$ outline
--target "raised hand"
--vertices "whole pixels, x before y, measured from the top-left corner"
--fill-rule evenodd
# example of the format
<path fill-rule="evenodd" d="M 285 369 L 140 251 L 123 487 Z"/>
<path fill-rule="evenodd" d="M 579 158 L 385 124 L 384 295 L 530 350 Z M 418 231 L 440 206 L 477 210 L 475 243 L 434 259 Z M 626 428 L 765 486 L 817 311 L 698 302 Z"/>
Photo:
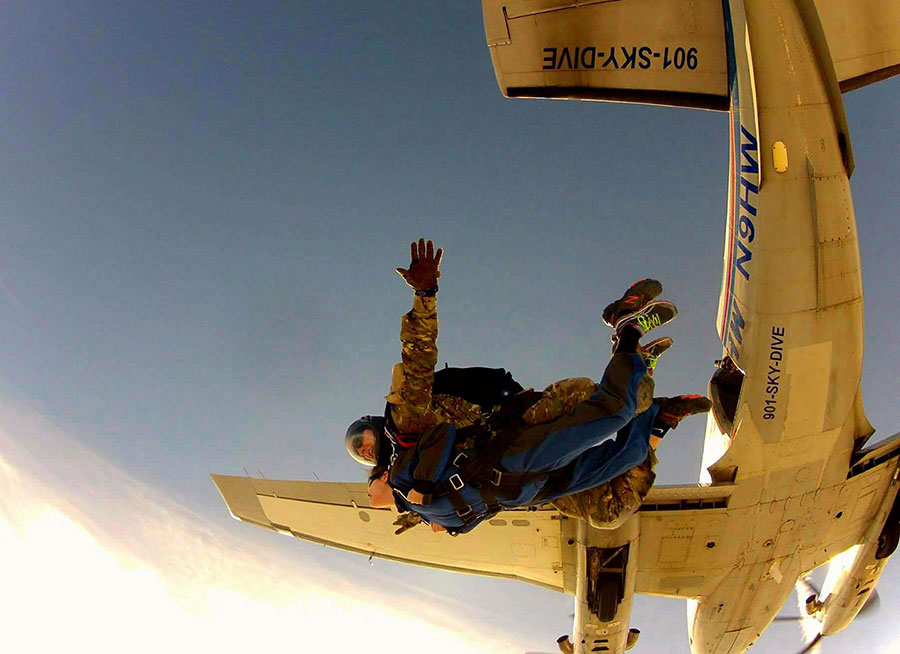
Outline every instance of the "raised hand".
<path fill-rule="evenodd" d="M 427 243 L 424 238 L 420 238 L 418 242 L 413 242 L 410 246 L 410 257 L 411 261 L 408 269 L 396 268 L 397 272 L 406 282 L 410 287 L 417 291 L 437 291 L 437 282 L 441 274 L 439 268 L 444 251 L 439 247 L 435 253 L 434 243 L 428 239 Z"/>

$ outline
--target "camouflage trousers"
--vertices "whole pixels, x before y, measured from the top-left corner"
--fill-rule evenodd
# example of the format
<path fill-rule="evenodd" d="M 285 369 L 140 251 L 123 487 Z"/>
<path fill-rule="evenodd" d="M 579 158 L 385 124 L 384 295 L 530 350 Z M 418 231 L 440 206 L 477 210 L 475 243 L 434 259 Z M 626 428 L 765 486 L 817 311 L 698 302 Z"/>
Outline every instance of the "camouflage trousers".
<path fill-rule="evenodd" d="M 596 487 L 554 500 L 550 504 L 566 516 L 583 519 L 593 527 L 603 529 L 614 529 L 622 524 L 637 511 L 653 484 L 655 477 L 653 470 L 657 462 L 655 454 L 652 449 L 643 463 Z M 588 378 L 571 378 L 558 381 L 545 388 L 541 399 L 521 415 L 528 426 L 551 421 L 567 413 L 571 413 L 577 404 L 588 399 L 597 388 L 597 383 Z M 653 378 L 647 375 L 639 382 L 636 414 L 646 411 L 652 403 L 654 388 Z M 422 522 L 422 517 L 413 513 L 403 513 L 393 524 L 399 528 L 394 532 L 399 534 Z"/>
<path fill-rule="evenodd" d="M 653 470 L 657 462 L 655 454 L 652 449 L 643 463 L 596 487 L 554 500 L 551 504 L 564 515 L 585 520 L 593 527 L 603 529 L 614 529 L 622 524 L 637 511 L 652 486 L 656 476 Z M 589 398 L 597 386 L 596 382 L 588 378 L 572 378 L 558 381 L 544 389 L 542 399 L 524 413 L 523 418 L 526 424 L 536 424 L 550 421 L 566 413 L 571 413 L 576 404 Z M 647 374 L 638 385 L 638 404 L 636 415 L 649 408 L 652 403 L 654 388 L 653 378 Z"/>
<path fill-rule="evenodd" d="M 651 449 L 646 460 L 641 464 L 603 484 L 594 488 L 554 500 L 551 504 L 564 515 L 585 520 L 593 527 L 599 529 L 614 529 L 620 526 L 638 510 L 656 478 L 653 469 L 657 462 L 655 452 Z"/>

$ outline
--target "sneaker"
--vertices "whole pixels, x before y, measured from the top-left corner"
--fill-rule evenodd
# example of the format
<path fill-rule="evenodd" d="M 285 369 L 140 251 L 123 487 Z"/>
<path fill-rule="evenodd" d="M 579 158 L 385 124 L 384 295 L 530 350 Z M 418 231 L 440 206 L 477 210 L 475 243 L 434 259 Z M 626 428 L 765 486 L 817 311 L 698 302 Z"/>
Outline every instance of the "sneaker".
<path fill-rule="evenodd" d="M 634 325 L 644 334 L 673 320 L 677 315 L 677 310 L 674 304 L 668 301 L 654 301 L 633 312 L 620 316 L 613 326 L 617 334 L 628 325 Z"/>
<path fill-rule="evenodd" d="M 662 337 L 652 341 L 646 345 L 638 345 L 638 353 L 641 354 L 647 364 L 648 370 L 653 370 L 659 357 L 668 349 L 673 345 L 673 339 L 669 337 Z M 611 350 L 611 354 L 615 354 L 615 351 L 618 344 L 618 336 L 614 331 L 610 337 L 612 345 Z"/>
<path fill-rule="evenodd" d="M 661 355 L 673 345 L 673 339 L 669 337 L 661 337 L 643 346 L 639 347 L 638 352 L 644 359 L 647 365 L 648 370 L 652 372 L 655 368 L 658 360 Z"/>
<path fill-rule="evenodd" d="M 662 286 L 659 281 L 651 279 L 644 279 L 636 282 L 626 290 L 621 298 L 607 305 L 602 314 L 603 322 L 612 328 L 621 316 L 636 311 L 661 294 Z"/>
<path fill-rule="evenodd" d="M 700 395 L 682 395 L 669 398 L 664 397 L 654 398 L 654 403 L 660 408 L 655 419 L 671 429 L 675 429 L 681 420 L 692 415 L 708 412 L 712 407 L 712 403 L 707 397 Z"/>

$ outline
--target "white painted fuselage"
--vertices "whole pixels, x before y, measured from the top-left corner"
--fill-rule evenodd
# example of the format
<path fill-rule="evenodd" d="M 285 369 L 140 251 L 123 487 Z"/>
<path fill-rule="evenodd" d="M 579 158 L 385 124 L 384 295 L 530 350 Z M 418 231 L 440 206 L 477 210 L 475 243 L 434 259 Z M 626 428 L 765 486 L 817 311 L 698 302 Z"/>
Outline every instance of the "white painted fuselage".
<path fill-rule="evenodd" d="M 714 481 L 735 483 L 727 512 L 748 528 L 739 532 L 738 557 L 715 590 L 690 607 L 692 651 L 696 654 L 743 652 L 771 622 L 791 592 L 797 577 L 861 538 L 865 525 L 852 526 L 858 491 L 847 484 L 852 452 L 873 432 L 861 408 L 860 385 L 863 354 L 863 297 L 859 252 L 849 179 L 853 160 L 841 102 L 827 46 L 817 33 L 818 16 L 796 0 L 732 0 L 730 21 L 735 73 L 732 82 L 731 173 L 724 273 L 718 325 L 726 353 L 745 374 L 732 432 L 723 435 L 711 420 L 704 458 Z"/>

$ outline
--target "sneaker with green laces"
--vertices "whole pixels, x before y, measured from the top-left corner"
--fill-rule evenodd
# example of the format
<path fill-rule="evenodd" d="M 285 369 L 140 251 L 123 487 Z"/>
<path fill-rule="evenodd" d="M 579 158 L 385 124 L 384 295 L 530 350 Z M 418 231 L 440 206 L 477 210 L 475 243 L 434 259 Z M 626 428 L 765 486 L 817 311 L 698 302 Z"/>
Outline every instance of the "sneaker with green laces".
<path fill-rule="evenodd" d="M 624 293 L 621 298 L 607 305 L 602 314 L 603 322 L 612 328 L 622 316 L 632 313 L 640 309 L 662 293 L 662 286 L 659 281 L 652 279 L 642 279 L 631 285 Z"/>
<path fill-rule="evenodd" d="M 677 315 L 677 309 L 674 304 L 668 301 L 661 300 L 650 302 L 640 309 L 628 314 L 620 316 L 614 325 L 615 334 L 620 334 L 627 326 L 632 325 L 638 328 L 642 335 L 673 320 Z"/>
<path fill-rule="evenodd" d="M 648 371 L 652 372 L 656 367 L 659 357 L 674 344 L 672 337 L 662 337 L 652 341 L 649 343 L 638 348 L 638 352 L 643 358 L 647 365 Z"/>

